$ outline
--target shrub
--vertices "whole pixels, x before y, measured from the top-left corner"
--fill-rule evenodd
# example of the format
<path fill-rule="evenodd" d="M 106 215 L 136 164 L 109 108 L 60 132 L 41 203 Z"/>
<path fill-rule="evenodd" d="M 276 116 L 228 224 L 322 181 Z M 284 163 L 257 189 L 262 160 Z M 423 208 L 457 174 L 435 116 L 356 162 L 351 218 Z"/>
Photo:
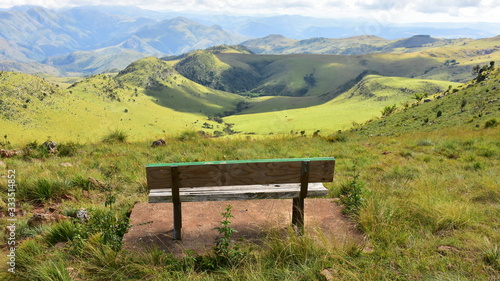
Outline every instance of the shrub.
<path fill-rule="evenodd" d="M 360 175 L 358 171 L 354 169 L 353 175 L 345 182 L 341 185 L 340 190 L 340 200 L 344 207 L 342 211 L 345 214 L 352 214 L 357 215 L 363 204 L 364 200 L 362 196 L 364 191 L 364 182 L 359 180 Z"/>
<path fill-rule="evenodd" d="M 102 140 L 104 142 L 110 142 L 108 143 L 115 142 L 125 142 L 128 137 L 128 135 L 125 131 L 117 129 L 107 134 L 109 135 L 104 136 Z"/>
<path fill-rule="evenodd" d="M 25 146 L 22 150 L 22 155 L 23 159 L 27 160 L 30 159 L 41 159 L 45 158 L 50 154 L 49 151 L 46 146 L 42 145 L 39 145 L 37 141 L 33 141 Z"/>
<path fill-rule="evenodd" d="M 394 113 L 397 108 L 396 104 L 395 104 L 391 106 L 386 106 L 381 113 L 382 113 L 382 116 L 388 116 L 393 113 Z"/>
<path fill-rule="evenodd" d="M 232 206 L 228 205 L 225 210 L 225 212 L 221 213 L 223 219 L 221 222 L 221 226 L 216 228 L 220 234 L 224 235 L 217 239 L 213 248 L 215 256 L 214 262 L 216 267 L 223 267 L 229 265 L 235 265 L 239 263 L 244 256 L 244 252 L 240 251 L 239 247 L 232 244 L 231 238 L 233 233 L 238 231 L 231 227 L 231 223 L 230 219 L 234 217 L 231 212 Z"/>
<path fill-rule="evenodd" d="M 347 142 L 347 136 L 345 134 L 340 133 L 333 135 L 329 135 L 329 136 L 322 138 L 325 140 L 331 143 L 338 142 Z"/>
<path fill-rule="evenodd" d="M 417 144 L 417 146 L 434 146 L 434 142 L 432 140 L 428 139 L 424 139 L 420 140 Z"/>
<path fill-rule="evenodd" d="M 487 120 L 484 125 L 485 130 L 487 128 L 492 128 L 497 126 L 498 125 L 498 121 L 494 118 Z"/>
<path fill-rule="evenodd" d="M 77 149 L 81 146 L 73 142 L 69 142 L 67 143 L 62 143 L 58 146 L 57 151 L 57 155 L 63 157 L 72 157 L 76 155 L 77 153 Z"/>
<path fill-rule="evenodd" d="M 114 251 L 118 251 L 120 249 L 122 242 L 122 238 L 129 226 L 129 217 L 120 217 L 119 219 L 111 209 L 101 210 L 103 209 L 98 209 L 91 212 L 89 221 L 85 226 L 85 234 L 96 233 L 102 233 L 103 242 L 111 247 Z"/>
<path fill-rule="evenodd" d="M 191 141 L 200 139 L 200 136 L 198 132 L 194 131 L 185 131 L 181 133 L 181 134 L 178 138 L 178 140 L 183 141 Z"/>

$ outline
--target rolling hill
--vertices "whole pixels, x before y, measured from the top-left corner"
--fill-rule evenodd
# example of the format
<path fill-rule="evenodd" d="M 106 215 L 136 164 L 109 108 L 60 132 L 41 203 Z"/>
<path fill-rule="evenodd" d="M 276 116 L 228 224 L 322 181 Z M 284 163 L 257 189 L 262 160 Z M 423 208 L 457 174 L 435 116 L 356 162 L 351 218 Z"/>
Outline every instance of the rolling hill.
<path fill-rule="evenodd" d="M 92 140 L 114 129 L 123 129 L 133 135 L 132 139 L 180 132 L 188 129 L 218 136 L 237 132 L 255 134 L 284 133 L 305 131 L 309 134 L 319 131 L 325 134 L 348 129 L 354 124 L 379 117 L 384 108 L 408 106 L 419 96 L 431 96 L 439 92 L 450 91 L 475 76 L 476 65 L 485 65 L 499 58 L 499 36 L 408 53 L 390 53 L 359 55 L 327 55 L 313 54 L 263 55 L 253 54 L 244 47 L 225 45 L 166 58 L 146 57 L 132 63 L 116 75 L 95 75 L 74 83 L 66 89 L 65 83 L 57 86 L 39 77 L 4 72 L 2 102 L 5 114 L 12 112 L 1 119 L 3 130 L 19 139 L 27 140 L 41 135 L 67 139 L 74 138 Z M 42 101 L 36 96 L 39 92 L 56 93 Z M 88 62 L 75 60 L 75 64 Z M 29 81 L 29 87 L 22 82 Z M 83 127 L 81 120 L 87 121 Z"/>
<path fill-rule="evenodd" d="M 415 52 L 424 49 L 457 44 L 472 41 L 471 39 L 444 39 L 434 38 L 428 35 L 417 35 L 406 38 L 391 40 L 384 39 L 376 36 L 368 35 L 340 38 L 329 38 L 319 37 L 300 40 L 294 39 L 290 39 L 280 35 L 270 35 L 263 38 L 253 39 L 240 43 L 256 54 L 294 54 L 301 53 L 324 54 L 353 55 L 357 55 L 375 53 L 394 53 Z"/>

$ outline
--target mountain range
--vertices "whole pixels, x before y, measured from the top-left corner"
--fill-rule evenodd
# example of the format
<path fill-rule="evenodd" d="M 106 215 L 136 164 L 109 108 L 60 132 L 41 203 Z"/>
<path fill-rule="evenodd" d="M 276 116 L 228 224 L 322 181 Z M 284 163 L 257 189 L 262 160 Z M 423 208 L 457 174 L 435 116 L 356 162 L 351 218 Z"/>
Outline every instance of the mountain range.
<path fill-rule="evenodd" d="M 466 26 L 442 24 L 438 27 L 416 26 L 384 26 L 375 36 L 360 32 L 365 23 L 353 20 L 325 19 L 297 16 L 247 17 L 156 12 L 133 7 L 87 6 L 55 10 L 34 6 L 18 6 L 11 9 L 0 11 L 0 70 L 11 70 L 32 73 L 44 72 L 54 75 L 73 75 L 92 74 L 123 69 L 132 62 L 140 58 L 153 55 L 158 57 L 183 54 L 190 51 L 224 44 L 228 45 L 241 44 L 256 53 L 278 54 L 299 53 L 336 54 L 363 54 L 377 52 L 389 52 L 414 51 L 422 47 L 431 47 L 453 44 L 458 40 L 469 39 L 435 39 L 464 37 L 475 38 L 492 36 L 500 32 L 500 25 L 488 24 L 470 24 Z M 417 36 L 421 34 L 429 34 L 433 36 Z"/>

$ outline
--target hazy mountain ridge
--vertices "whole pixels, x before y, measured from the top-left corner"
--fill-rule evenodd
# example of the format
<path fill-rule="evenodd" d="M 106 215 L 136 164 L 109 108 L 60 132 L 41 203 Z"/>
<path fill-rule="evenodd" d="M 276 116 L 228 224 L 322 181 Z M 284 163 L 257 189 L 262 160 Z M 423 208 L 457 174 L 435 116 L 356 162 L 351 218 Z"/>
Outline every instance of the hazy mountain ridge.
<path fill-rule="evenodd" d="M 138 58 L 138 54 L 134 52 L 157 56 L 176 55 L 196 49 L 200 49 L 223 44 L 236 44 L 254 37 L 265 37 L 245 42 L 246 46 L 258 53 L 317 53 L 340 54 L 362 54 L 376 52 L 390 52 L 397 48 L 383 45 L 391 40 L 382 38 L 404 38 L 420 34 L 430 34 L 433 39 L 437 35 L 444 38 L 461 36 L 475 38 L 495 35 L 496 31 L 500 32 L 500 27 L 493 24 L 486 24 L 482 30 L 478 28 L 483 25 L 469 24 L 465 28 L 459 24 L 452 25 L 440 24 L 438 28 L 426 26 L 418 27 L 412 25 L 402 26 L 387 26 L 377 32 L 376 36 L 364 35 L 363 28 L 364 22 L 357 20 L 323 19 L 299 16 L 284 16 L 264 17 L 230 16 L 148 11 L 134 7 L 96 6 L 86 6 L 53 10 L 35 6 L 20 6 L 7 10 L 0 10 L 0 67 L 5 70 L 25 71 L 31 69 L 30 73 L 45 72 L 47 67 L 36 64 L 45 61 L 63 73 L 67 72 L 84 74 L 95 73 L 126 66 Z M 124 53 L 114 56 L 121 61 L 109 65 L 109 54 L 101 50 L 108 48 Z M 89 55 L 97 58 L 77 71 L 80 64 L 59 64 L 59 62 L 78 61 L 86 60 Z M 433 44 L 448 44 L 446 40 L 438 39 Z M 414 46 L 397 52 L 416 51 Z M 31 64 L 30 68 L 18 63 Z M 98 59 L 101 54 L 108 57 Z M 273 37 L 268 34 L 282 34 Z M 83 58 L 73 59 L 79 55 Z M 71 56 L 64 59 L 60 56 Z M 78 53 L 82 51 L 94 53 Z M 266 44 L 266 40 L 273 44 Z"/>
<path fill-rule="evenodd" d="M 325 38 L 321 37 L 298 40 L 287 38 L 281 35 L 270 35 L 263 38 L 253 39 L 240 43 L 253 52 L 260 54 L 288 54 L 301 53 L 324 54 L 353 55 L 358 55 L 374 53 L 394 53 L 415 52 L 427 48 L 441 47 L 471 41 L 471 39 L 448 39 L 434 38 L 428 35 L 417 35 L 407 38 L 393 40 L 389 40 L 375 36 L 367 35 L 344 38 Z"/>
<path fill-rule="evenodd" d="M 135 53 L 127 58 L 127 54 L 133 51 L 150 55 L 158 55 L 179 54 L 194 49 L 200 49 L 222 44 L 234 44 L 243 41 L 244 37 L 234 35 L 225 31 L 219 26 L 206 26 L 185 18 L 176 18 L 159 21 L 155 19 L 139 18 L 113 14 L 112 12 L 94 7 L 80 7 L 56 11 L 34 6 L 0 11 L 0 59 L 27 63 L 47 61 L 58 67 L 58 61 L 71 60 L 71 58 L 61 59 L 61 56 L 78 56 L 83 53 L 71 54 L 80 51 L 94 52 L 93 56 L 98 56 L 103 53 L 101 49 L 113 47 L 116 51 L 123 51 L 121 58 L 123 62 L 119 65 L 124 67 L 138 58 Z M 116 66 L 98 65 L 87 65 L 81 69 L 84 74 L 89 69 L 107 70 Z M 77 66 L 64 64 L 60 67 L 63 72 L 70 68 L 73 72 Z M 49 59 L 54 56 L 59 58 Z"/>

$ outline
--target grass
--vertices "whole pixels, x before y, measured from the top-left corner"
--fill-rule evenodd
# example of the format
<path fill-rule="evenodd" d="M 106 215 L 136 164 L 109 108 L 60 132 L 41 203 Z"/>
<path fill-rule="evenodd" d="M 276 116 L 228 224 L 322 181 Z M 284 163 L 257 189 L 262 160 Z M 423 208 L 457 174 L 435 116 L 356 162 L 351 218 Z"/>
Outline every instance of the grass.
<path fill-rule="evenodd" d="M 18 197 L 18 204 L 26 209 L 25 216 L 19 215 L 19 222 L 26 221 L 33 211 L 33 200 L 38 198 L 43 206 L 49 206 L 64 214 L 71 215 L 81 208 L 87 208 L 96 220 L 88 223 L 89 227 L 72 229 L 79 224 L 68 221 L 51 223 L 35 231 L 27 227 L 18 236 L 19 279 L 43 280 L 54 275 L 63 280 L 69 275 L 74 279 L 96 279 L 101 280 L 138 279 L 209 280 L 231 279 L 248 280 L 312 280 L 324 278 L 321 272 L 342 280 L 421 279 L 488 280 L 498 275 L 499 211 L 500 196 L 498 170 L 500 159 L 499 128 L 459 129 L 455 128 L 437 132 L 418 132 L 397 136 L 366 137 L 356 132 L 344 132 L 345 140 L 332 142 L 330 138 L 283 135 L 249 140 L 245 138 L 221 139 L 207 139 L 189 132 L 179 136 L 166 138 L 166 146 L 152 148 L 148 142 L 126 142 L 81 144 L 73 156 L 45 155 L 40 163 L 20 156 L 1 160 L 17 170 L 19 185 L 46 181 L 64 186 L 64 193 L 56 193 L 52 196 Z M 127 215 L 135 201 L 146 201 L 147 194 L 143 169 L 146 163 L 316 156 L 333 156 L 337 158 L 336 181 L 327 185 L 334 197 L 359 191 L 345 188 L 365 184 L 353 203 L 357 210 L 352 218 L 365 235 L 372 251 L 363 251 L 364 245 L 351 241 L 331 241 L 326 234 L 323 239 L 270 232 L 260 246 L 241 245 L 248 252 L 237 265 L 208 270 L 202 264 L 203 259 L 193 254 L 179 260 L 159 250 L 150 249 L 138 254 L 117 251 L 116 237 L 123 235 L 123 228 L 116 219 Z M 91 176 L 110 186 L 111 193 L 91 185 L 87 179 Z M 104 204 L 110 195 L 116 197 L 112 214 Z M 449 157 L 442 149 L 452 149 L 460 157 Z M 64 162 L 72 163 L 73 167 L 60 166 Z M 2 201 L 6 202 L 6 194 L 1 194 Z M 475 162 L 482 164 L 473 169 Z M 3 177 L 0 184 L 7 185 Z M 103 227 L 102 222 L 113 227 Z M 103 235 L 109 229 L 107 238 Z"/>
<path fill-rule="evenodd" d="M 430 96 L 431 102 L 413 102 L 397 108 L 390 116 L 375 119 L 349 130 L 346 124 L 359 123 L 395 102 L 381 99 L 379 104 L 363 96 L 373 92 L 376 98 L 387 93 L 399 99 L 398 93 L 378 91 L 377 87 L 388 86 L 399 89 L 410 80 L 369 75 L 358 86 L 330 103 L 311 108 L 231 117 L 227 121 L 240 117 L 236 125 L 274 136 L 234 135 L 230 138 L 209 138 L 198 133 L 203 114 L 180 112 L 158 105 L 151 96 L 144 95 L 125 82 L 98 75 L 69 88 L 73 93 L 62 93 L 38 80 L 44 92 L 62 95 L 58 99 L 44 98 L 30 101 L 27 106 L 39 117 L 23 125 L 26 130 L 19 130 L 19 122 L 31 117 L 10 116 L 16 120 L 0 120 L 5 141 L 1 147 L 23 150 L 23 155 L 2 159 L 3 171 L 15 170 L 17 187 L 16 276 L 10 275 L 4 267 L 0 271 L 0 278 L 20 280 L 320 280 L 329 277 L 346 280 L 494 280 L 499 276 L 500 214 L 500 129 L 493 120 L 498 120 L 498 72 L 493 71 L 487 81 L 470 83 L 442 93 L 443 97 Z M 317 237 L 269 232 L 259 246 L 241 243 L 246 255 L 237 263 L 208 267 L 209 257 L 191 253 L 180 259 L 154 248 L 138 253 L 126 252 L 121 246 L 121 238 L 126 231 L 132 206 L 137 202 L 147 202 L 147 193 L 144 164 L 159 162 L 185 162 L 248 159 L 316 157 L 332 156 L 337 159 L 335 182 L 326 184 L 332 197 L 340 197 L 353 222 L 366 237 L 365 243 L 351 240 L 333 241 L 327 234 Z M 27 222 L 34 212 L 47 211 L 73 216 L 83 207 L 91 213 L 88 222 L 77 222 L 71 219 L 31 228 Z M 47 153 L 38 144 L 48 139 L 56 141 L 60 144 L 57 153 Z M 410 71 L 436 62 L 422 59 L 421 54 L 412 54 L 405 57 L 418 65 Z M 6 213 L 10 197 L 6 191 L 0 194 L 0 208 Z M 405 64 L 390 59 L 392 55 L 382 56 L 395 72 Z M 161 137 L 167 142 L 165 146 L 151 148 L 151 141 Z M 6 252 L 0 257 L 0 266 L 7 267 Z M 8 187 L 8 178 L 0 176 L 0 186 Z M 173 76 L 159 79 L 160 84 L 169 84 Z M 2 231 L 0 238 L 6 244 L 9 235 Z M 24 76 L 10 74 L 18 84 Z M 15 94 L 24 99 L 26 93 L 20 91 Z M 184 90 L 198 85 L 186 83 Z M 74 124 L 80 124 L 82 128 L 70 129 Z M 42 108 L 61 109 L 58 113 Z M 0 223 L 7 224 L 7 217 L 2 217 Z M 411 80 L 419 87 L 426 84 Z M 105 110 L 91 110 L 97 105 Z M 301 76 L 291 70 L 290 75 Z M 213 126 L 224 126 L 213 121 Z M 169 65 L 160 65 L 164 71 Z"/>
<path fill-rule="evenodd" d="M 443 81 L 436 81 L 395 77 L 385 77 L 369 75 L 350 90 L 330 101 L 323 100 L 323 104 L 304 107 L 310 102 L 321 102 L 320 98 L 311 97 L 307 98 L 272 97 L 258 100 L 254 105 L 255 109 L 250 108 L 249 114 L 244 113 L 223 118 L 228 123 L 234 123 L 236 130 L 245 133 L 253 132 L 259 134 L 277 133 L 282 134 L 292 131 L 297 132 L 305 129 L 309 135 L 318 130 L 326 134 L 331 134 L 339 130 L 345 130 L 351 128 L 354 123 L 362 123 L 370 119 L 381 117 L 381 111 L 387 106 L 393 106 L 396 102 L 398 107 L 405 103 L 411 103 L 413 99 L 413 93 L 422 92 L 429 92 L 433 93 L 439 90 L 443 91 L 451 85 L 456 87 L 460 84 Z M 292 108 L 287 110 L 282 108 Z M 295 108 L 299 106 L 303 108 Z"/>

